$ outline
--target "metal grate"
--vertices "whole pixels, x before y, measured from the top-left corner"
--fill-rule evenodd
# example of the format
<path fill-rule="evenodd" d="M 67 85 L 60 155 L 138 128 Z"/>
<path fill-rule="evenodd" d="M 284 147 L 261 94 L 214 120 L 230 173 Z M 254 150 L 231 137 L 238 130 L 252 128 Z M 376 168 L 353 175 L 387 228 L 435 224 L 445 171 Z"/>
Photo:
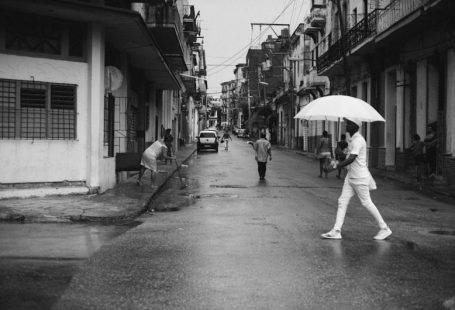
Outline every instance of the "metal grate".
<path fill-rule="evenodd" d="M 0 139 L 76 139 L 76 85 L 54 84 L 41 82 L 10 80 L 0 79 Z"/>
<path fill-rule="evenodd" d="M 15 138 L 16 111 L 15 107 L 16 103 L 16 85 L 15 81 L 7 80 L 0 80 L 0 137 L 10 139 Z"/>

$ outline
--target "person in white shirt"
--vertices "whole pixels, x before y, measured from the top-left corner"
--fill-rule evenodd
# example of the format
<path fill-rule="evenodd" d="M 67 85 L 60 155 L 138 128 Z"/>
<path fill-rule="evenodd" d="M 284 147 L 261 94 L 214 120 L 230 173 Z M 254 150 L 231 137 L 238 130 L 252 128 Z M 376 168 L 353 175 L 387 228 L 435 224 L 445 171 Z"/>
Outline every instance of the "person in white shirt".
<path fill-rule="evenodd" d="M 345 118 L 346 123 L 346 129 L 349 133 L 351 137 L 348 148 L 349 152 L 347 158 L 343 161 L 334 165 L 327 169 L 327 173 L 342 167 L 346 167 L 348 171 L 344 183 L 341 195 L 338 200 L 338 208 L 335 223 L 333 229 L 328 232 L 321 235 L 324 239 L 342 239 L 341 230 L 350 200 L 356 193 L 362 205 L 371 213 L 371 215 L 375 218 L 380 230 L 373 238 L 377 240 L 383 240 L 390 236 L 392 232 L 383 219 L 380 213 L 375 205 L 372 201 L 370 195 L 370 190 L 376 189 L 376 184 L 367 166 L 367 151 L 366 142 L 362 135 L 358 132 L 362 125 L 362 121 L 352 118 L 349 119 Z"/>
<path fill-rule="evenodd" d="M 257 162 L 259 176 L 261 181 L 265 179 L 267 161 L 269 157 L 272 161 L 271 146 L 270 142 L 266 140 L 266 134 L 262 132 L 260 134 L 260 140 L 259 138 L 256 142 L 248 141 L 247 143 L 252 145 L 252 146 L 255 151 L 255 158 Z"/>

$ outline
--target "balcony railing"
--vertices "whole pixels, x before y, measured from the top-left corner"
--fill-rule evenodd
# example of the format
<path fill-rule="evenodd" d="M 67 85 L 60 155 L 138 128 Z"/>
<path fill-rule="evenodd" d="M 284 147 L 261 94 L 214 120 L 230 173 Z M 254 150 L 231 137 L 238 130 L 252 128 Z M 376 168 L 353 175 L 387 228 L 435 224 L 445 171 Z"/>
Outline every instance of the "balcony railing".
<path fill-rule="evenodd" d="M 308 23 L 312 25 L 310 26 L 317 27 L 321 27 L 325 24 L 326 20 L 326 10 L 321 8 L 315 8 L 317 9 L 313 9 L 308 17 Z"/>
<path fill-rule="evenodd" d="M 379 14 L 378 18 L 377 33 L 382 33 L 396 23 L 410 14 L 417 10 L 425 4 L 429 0 L 396 0 L 391 3 Z"/>
<path fill-rule="evenodd" d="M 317 58 L 317 70 L 320 71 L 328 67 L 333 63 L 342 57 L 343 53 L 342 52 L 341 44 L 341 40 L 338 40 L 331 46 L 329 48 L 325 53 L 318 57 Z"/>
<path fill-rule="evenodd" d="M 174 27 L 175 28 L 175 32 L 181 42 L 183 42 L 183 28 L 179 13 L 176 7 L 167 5 L 149 5 L 148 9 L 146 21 L 147 25 L 153 29 L 158 29 L 163 28 Z"/>
<path fill-rule="evenodd" d="M 357 46 L 374 33 L 376 32 L 378 15 L 379 10 L 375 10 L 368 14 L 367 18 L 363 19 L 359 22 L 347 32 L 347 48 L 351 50 Z"/>
<path fill-rule="evenodd" d="M 376 33 L 377 23 L 379 12 L 379 10 L 375 10 L 370 13 L 353 27 L 347 31 L 345 45 L 346 53 L 358 46 L 371 36 Z M 329 46 L 328 50 L 323 54 L 317 57 L 317 69 L 319 72 L 324 69 L 328 67 L 333 63 L 340 59 L 343 55 L 341 40 L 342 39 L 338 39 L 333 45 Z"/>

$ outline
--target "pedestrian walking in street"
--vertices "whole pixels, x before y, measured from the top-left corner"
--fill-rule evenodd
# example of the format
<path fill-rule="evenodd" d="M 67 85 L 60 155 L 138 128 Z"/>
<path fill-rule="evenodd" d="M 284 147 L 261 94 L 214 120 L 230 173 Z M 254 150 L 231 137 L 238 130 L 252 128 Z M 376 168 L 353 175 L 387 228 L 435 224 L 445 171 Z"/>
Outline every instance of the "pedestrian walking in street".
<path fill-rule="evenodd" d="M 325 172 L 331 159 L 333 158 L 333 154 L 332 149 L 330 145 L 330 140 L 328 136 L 328 132 L 324 130 L 321 138 L 317 148 L 317 156 L 319 160 L 320 173 L 319 177 L 321 178 L 324 171 L 326 179 L 327 177 L 327 172 Z"/>
<path fill-rule="evenodd" d="M 141 160 L 141 168 L 138 179 L 137 184 L 142 186 L 142 177 L 148 168 L 151 172 L 151 180 L 152 186 L 155 186 L 156 174 L 158 172 L 157 165 L 157 159 L 163 157 L 167 160 L 175 160 L 175 157 L 171 156 L 168 156 L 168 149 L 164 142 L 157 140 L 152 144 L 143 152 Z"/>
<path fill-rule="evenodd" d="M 171 133 L 171 129 L 167 128 L 169 129 L 166 129 L 164 137 L 164 144 L 166 145 L 167 149 L 167 156 L 170 157 L 174 154 L 173 139 L 174 141 L 174 139 Z M 165 159 L 165 164 L 167 164 L 167 160 L 169 159 Z M 169 162 L 172 164 L 172 161 Z"/>
<path fill-rule="evenodd" d="M 393 233 L 383 219 L 379 211 L 371 199 L 370 194 L 370 190 L 376 189 L 376 184 L 367 166 L 367 149 L 365 140 L 359 131 L 362 125 L 362 121 L 352 118 L 349 119 L 345 118 L 347 131 L 351 137 L 349 142 L 347 158 L 343 161 L 335 164 L 326 170 L 328 172 L 336 170 L 339 167 L 347 167 L 348 171 L 344 183 L 341 195 L 338 200 L 338 209 L 334 226 L 329 232 L 322 234 L 322 237 L 328 239 L 342 239 L 341 231 L 350 199 L 356 194 L 362 204 L 370 213 L 375 219 L 379 227 L 379 231 L 373 238 L 377 240 L 384 240 Z"/>
<path fill-rule="evenodd" d="M 348 144 L 346 141 L 346 135 L 344 134 L 343 133 L 340 137 L 340 141 L 337 142 L 337 146 L 335 150 L 335 159 L 340 162 L 345 160 L 348 146 Z M 341 177 L 342 170 L 345 168 L 339 167 L 338 170 L 338 172 L 336 176 L 339 180 Z"/>
<path fill-rule="evenodd" d="M 418 182 L 421 182 L 422 178 L 422 173 L 424 165 L 425 165 L 424 150 L 425 145 L 424 144 L 421 140 L 420 136 L 418 134 L 414 134 L 413 138 L 413 142 L 409 149 L 412 153 L 413 158 L 415 166 L 416 176 Z"/>
<path fill-rule="evenodd" d="M 272 161 L 271 146 L 270 142 L 266 140 L 266 136 L 265 133 L 260 133 L 260 140 L 259 138 L 256 142 L 248 141 L 247 143 L 252 145 L 252 146 L 255 151 L 255 158 L 257 162 L 258 167 L 258 171 L 260 180 L 264 180 L 265 178 L 267 162 L 268 158 Z"/>
<path fill-rule="evenodd" d="M 427 134 L 424 140 L 425 150 L 425 155 L 426 161 L 428 168 L 428 173 L 430 178 L 434 178 L 436 173 L 437 150 L 437 146 L 438 142 L 436 132 L 433 124 L 432 124 L 428 126 L 427 127 Z"/>
<path fill-rule="evenodd" d="M 226 130 L 223 135 L 222 138 L 222 142 L 226 143 L 225 144 L 225 150 L 228 150 L 229 140 L 229 138 L 232 142 L 232 139 L 227 130 Z"/>

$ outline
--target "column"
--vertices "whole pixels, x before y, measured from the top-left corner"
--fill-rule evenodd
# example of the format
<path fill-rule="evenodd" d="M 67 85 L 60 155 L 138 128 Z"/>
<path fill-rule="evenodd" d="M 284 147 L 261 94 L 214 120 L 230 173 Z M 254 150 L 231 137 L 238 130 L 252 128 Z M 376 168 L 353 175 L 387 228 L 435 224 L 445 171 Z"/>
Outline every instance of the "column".
<path fill-rule="evenodd" d="M 88 100 L 88 112 L 89 126 L 87 144 L 88 166 L 87 185 L 92 188 L 100 186 L 101 164 L 101 160 L 103 156 L 103 137 L 104 131 L 103 127 L 104 107 L 104 75 L 105 37 L 104 30 L 100 24 L 92 24 L 89 38 L 88 55 L 88 86 L 89 91 Z"/>
<path fill-rule="evenodd" d="M 446 135 L 446 149 L 447 153 L 451 153 L 455 157 L 455 86 L 455 49 L 452 48 L 448 51 L 447 56 L 447 83 L 446 81 L 447 96 L 445 101 L 446 103 L 446 126 L 447 130 Z"/>

